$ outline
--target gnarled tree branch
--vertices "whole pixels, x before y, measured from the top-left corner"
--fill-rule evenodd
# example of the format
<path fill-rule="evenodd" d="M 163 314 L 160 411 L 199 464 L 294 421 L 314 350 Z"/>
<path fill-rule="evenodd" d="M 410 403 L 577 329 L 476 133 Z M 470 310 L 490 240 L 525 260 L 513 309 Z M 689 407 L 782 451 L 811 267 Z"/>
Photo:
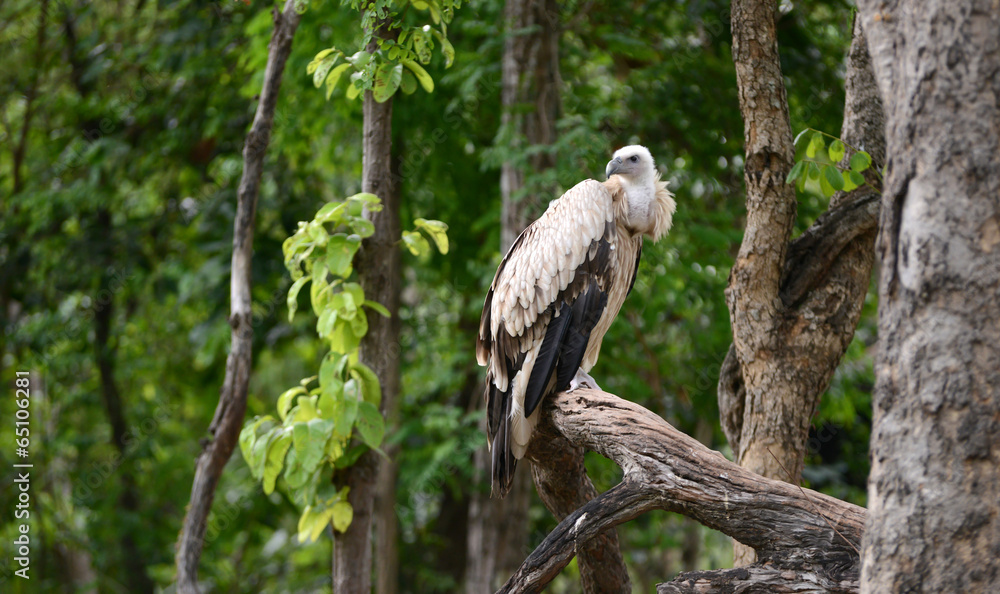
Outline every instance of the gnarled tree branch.
<path fill-rule="evenodd" d="M 772 477 L 799 481 L 812 414 L 855 332 L 870 281 L 879 213 L 877 165 L 865 173 L 868 185 L 834 195 L 829 209 L 803 234 L 790 243 L 774 230 L 787 224 L 786 218 L 772 223 L 769 213 L 794 196 L 794 189 L 749 157 L 761 144 L 756 125 L 762 114 L 774 116 L 774 104 L 783 102 L 783 95 L 772 102 L 760 100 L 762 77 L 777 68 L 777 54 L 762 51 L 771 47 L 759 40 L 766 33 L 772 33 L 773 12 L 757 10 L 768 2 L 743 1 L 734 4 L 734 53 L 741 90 L 741 106 L 747 126 L 747 230 L 727 293 L 735 339 L 721 367 L 718 394 L 721 424 L 739 462 L 750 469 Z M 884 118 L 863 32 L 856 22 L 847 65 L 845 116 L 841 136 L 846 145 L 867 150 L 876 164 L 885 163 Z M 760 256 L 780 253 L 777 293 L 773 293 L 774 261 L 762 268 Z M 791 149 L 786 113 L 778 120 L 782 152 Z M 760 56 L 768 56 L 770 66 L 760 66 Z M 747 559 L 745 551 L 738 550 L 737 562 Z M 762 179 L 771 179 L 773 186 L 760 187 Z M 840 167 L 848 165 L 851 150 Z M 736 51 L 736 41 L 746 51 Z"/>
<path fill-rule="evenodd" d="M 681 513 L 758 550 L 758 562 L 747 568 L 683 574 L 663 592 L 698 592 L 710 580 L 727 580 L 737 590 L 781 578 L 801 591 L 857 592 L 860 568 L 858 555 L 866 514 L 864 509 L 828 496 L 755 474 L 733 463 L 673 427 L 644 407 L 600 391 L 582 389 L 545 400 L 541 421 L 529 447 L 530 453 L 552 440 L 566 439 L 575 447 L 593 450 L 615 461 L 625 472 L 621 483 L 567 516 L 511 577 L 499 592 L 539 592 L 591 539 L 610 528 L 656 508 Z"/>

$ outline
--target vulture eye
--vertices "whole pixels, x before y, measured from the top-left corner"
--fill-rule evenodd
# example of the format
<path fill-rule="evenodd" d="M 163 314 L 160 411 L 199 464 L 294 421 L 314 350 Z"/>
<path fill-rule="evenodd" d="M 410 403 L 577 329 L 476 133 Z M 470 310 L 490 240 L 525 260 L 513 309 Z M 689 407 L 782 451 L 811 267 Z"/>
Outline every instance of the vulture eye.
<path fill-rule="evenodd" d="M 631 156 L 629 160 L 634 163 L 639 161 L 637 160 L 639 160 L 638 156 Z"/>

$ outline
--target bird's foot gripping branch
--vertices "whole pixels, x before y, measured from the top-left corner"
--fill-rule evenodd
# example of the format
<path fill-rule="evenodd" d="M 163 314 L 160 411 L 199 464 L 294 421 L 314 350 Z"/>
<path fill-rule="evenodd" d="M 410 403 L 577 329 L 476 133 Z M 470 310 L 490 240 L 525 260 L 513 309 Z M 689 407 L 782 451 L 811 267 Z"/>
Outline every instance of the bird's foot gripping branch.
<path fill-rule="evenodd" d="M 288 292 L 289 322 L 295 314 L 301 289 L 310 282 L 309 299 L 316 318 L 316 332 L 330 349 L 323 358 L 317 375 L 303 379 L 300 384 L 282 393 L 277 400 L 277 417 L 269 415 L 248 420 L 240 435 L 240 448 L 247 463 L 267 494 L 280 487 L 303 509 L 298 526 L 300 541 L 314 540 L 332 523 L 334 529 L 344 532 L 352 522 L 353 510 L 347 498 L 349 487 L 336 485 L 328 479 L 336 470 L 351 467 L 366 450 L 379 448 L 385 436 L 385 420 L 380 410 L 381 388 L 376 374 L 358 359 L 359 345 L 368 330 L 369 310 L 388 317 L 389 311 L 379 303 L 366 299 L 362 285 L 352 281 L 354 259 L 364 239 L 374 232 L 373 224 L 363 216 L 363 210 L 376 211 L 382 207 L 377 196 L 363 192 L 340 202 L 328 203 L 319 210 L 312 222 L 300 222 L 298 230 L 283 243 L 285 263 L 294 281 Z M 428 235 L 442 253 L 448 252 L 447 226 L 442 222 L 416 219 L 415 226 Z M 404 231 L 401 240 L 413 255 L 422 256 L 430 252 L 430 243 L 417 231 Z"/>

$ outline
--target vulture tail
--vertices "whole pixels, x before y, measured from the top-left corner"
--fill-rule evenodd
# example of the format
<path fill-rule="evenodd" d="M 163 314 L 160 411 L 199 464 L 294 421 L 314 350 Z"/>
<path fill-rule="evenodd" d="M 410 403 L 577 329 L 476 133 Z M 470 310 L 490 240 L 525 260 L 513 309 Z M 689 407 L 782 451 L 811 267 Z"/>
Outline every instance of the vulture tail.
<path fill-rule="evenodd" d="M 507 391 L 502 391 L 496 386 L 492 374 L 487 374 L 485 395 L 487 408 L 487 421 L 488 443 L 490 447 L 492 468 L 492 497 L 503 498 L 510 490 L 517 461 L 513 454 L 510 443 L 512 398 L 510 393 L 513 388 L 513 381 L 509 382 Z M 509 365 L 508 371 L 513 372 L 513 365 Z M 511 372 L 508 377 L 514 376 Z"/>
<path fill-rule="evenodd" d="M 498 433 L 494 436 L 492 448 L 492 496 L 501 499 L 507 495 L 511 488 L 517 461 L 513 454 L 509 443 L 510 431 L 509 411 L 502 416 Z M 506 409 L 510 411 L 510 400 L 508 396 Z"/>

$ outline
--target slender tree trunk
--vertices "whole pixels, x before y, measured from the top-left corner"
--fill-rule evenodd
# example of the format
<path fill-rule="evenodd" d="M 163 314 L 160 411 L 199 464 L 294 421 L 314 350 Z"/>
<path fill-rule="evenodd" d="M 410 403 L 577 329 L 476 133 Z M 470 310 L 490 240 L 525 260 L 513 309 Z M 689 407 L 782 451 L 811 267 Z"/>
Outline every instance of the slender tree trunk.
<path fill-rule="evenodd" d="M 111 336 L 114 317 L 114 293 L 108 289 L 109 279 L 102 275 L 101 289 L 108 292 L 107 304 L 102 299 L 95 304 L 94 329 L 94 343 L 95 359 L 100 379 L 102 398 L 111 428 L 111 441 L 122 461 L 118 469 L 121 486 L 119 504 L 128 517 L 120 528 L 121 549 L 120 554 L 128 586 L 131 592 L 153 592 L 154 585 L 146 570 L 143 555 L 138 554 L 134 530 L 140 517 L 138 487 L 126 456 L 127 426 L 125 408 L 115 376 L 115 358 L 116 350 Z M 102 207 L 97 214 L 97 228 L 112 237 L 111 212 Z M 113 246 L 107 237 L 103 247 L 103 261 L 109 268 L 113 262 Z"/>
<path fill-rule="evenodd" d="M 275 28 L 269 46 L 268 57 L 260 99 L 243 151 L 244 167 L 237 195 L 237 211 L 234 223 L 233 251 L 231 269 L 231 348 L 227 360 L 225 377 L 215 415 L 208 429 L 210 436 L 197 460 L 190 501 L 179 538 L 176 557 L 177 575 L 177 591 L 183 594 L 199 592 L 197 574 L 209 514 L 218 480 L 237 443 L 244 417 L 252 356 L 251 267 L 255 214 L 266 149 L 269 143 L 283 72 L 301 16 L 296 9 L 296 0 L 286 0 L 283 11 L 274 10 Z"/>
<path fill-rule="evenodd" d="M 1000 9 L 995 0 L 863 1 L 859 3 L 879 86 L 886 104 L 889 160 L 880 227 L 879 333 L 869 489 L 869 517 L 864 543 L 862 592 L 1000 592 L 1000 214 Z"/>
<path fill-rule="evenodd" d="M 829 210 L 794 242 L 787 242 L 796 217 L 795 190 L 784 182 L 795 157 L 775 33 L 776 2 L 769 0 L 738 0 L 733 3 L 733 49 L 745 125 L 747 204 L 748 212 L 746 232 L 726 290 L 735 339 L 720 374 L 719 399 L 723 425 L 739 464 L 764 476 L 800 483 L 810 423 L 821 397 L 855 332 L 872 270 L 877 204 L 877 194 L 868 187 L 833 196 Z M 884 157 L 883 118 L 860 26 L 855 28 L 848 66 L 847 103 L 842 137 L 848 144 L 866 148 L 879 163 Z M 736 544 L 735 564 L 744 565 L 754 561 L 753 551 Z M 868 179 L 877 184 L 873 172 Z"/>
<path fill-rule="evenodd" d="M 551 145 L 556 139 L 555 123 L 560 111 L 558 42 L 560 29 L 558 4 L 553 0 L 534 2 L 527 0 L 508 0 L 505 5 L 505 42 L 502 63 L 502 113 L 500 137 L 515 151 L 522 151 L 532 145 Z M 531 499 L 531 483 L 523 469 L 506 498 L 491 501 L 488 490 L 478 490 L 472 495 L 468 533 L 468 561 L 465 590 L 469 594 L 493 591 L 498 583 L 497 577 L 512 574 L 528 551 L 528 511 Z M 530 220 L 530 204 L 537 202 L 522 196 L 525 178 L 523 163 L 508 161 L 501 165 L 501 252 L 505 253 Z M 487 448 L 483 447 L 473 454 L 478 476 L 490 477 L 491 460 Z M 529 159 L 530 169 L 536 173 L 553 166 L 554 162 L 550 155 L 536 154 Z M 485 419 L 481 428 L 485 435 Z"/>
<path fill-rule="evenodd" d="M 12 194 L 17 194 L 24 188 L 24 181 L 22 167 L 26 156 L 28 137 L 36 103 L 38 92 L 40 74 L 44 69 L 45 48 L 47 32 L 47 22 L 49 10 L 49 0 L 42 0 L 40 7 L 40 13 L 36 39 L 36 61 L 35 66 L 31 71 L 31 81 L 25 94 L 25 107 L 22 124 L 17 142 L 12 145 L 12 162 L 13 184 Z"/>
<path fill-rule="evenodd" d="M 381 198 L 383 209 L 378 212 L 366 212 L 366 217 L 374 223 L 375 233 L 366 240 L 358 255 L 356 269 L 367 298 L 383 304 L 391 313 L 391 317 L 369 316 L 369 329 L 360 346 L 360 360 L 375 372 L 381 384 L 383 413 L 391 420 L 396 415 L 400 381 L 399 354 L 399 326 L 400 254 L 398 244 L 401 233 L 399 217 L 399 197 L 392 173 L 392 97 L 383 103 L 376 102 L 371 92 L 365 92 L 363 109 L 363 172 L 362 189 Z M 348 472 L 350 486 L 349 500 L 354 509 L 354 518 L 347 532 L 335 535 L 333 578 L 335 592 L 366 594 L 371 591 L 371 527 L 374 518 L 378 559 L 376 590 L 379 594 L 396 593 L 398 576 L 397 527 L 395 504 L 395 464 L 382 462 L 374 452 L 367 452 Z M 382 22 L 374 35 L 387 38 L 399 30 L 386 30 Z M 373 53 L 378 48 L 374 41 L 366 48 Z"/>

